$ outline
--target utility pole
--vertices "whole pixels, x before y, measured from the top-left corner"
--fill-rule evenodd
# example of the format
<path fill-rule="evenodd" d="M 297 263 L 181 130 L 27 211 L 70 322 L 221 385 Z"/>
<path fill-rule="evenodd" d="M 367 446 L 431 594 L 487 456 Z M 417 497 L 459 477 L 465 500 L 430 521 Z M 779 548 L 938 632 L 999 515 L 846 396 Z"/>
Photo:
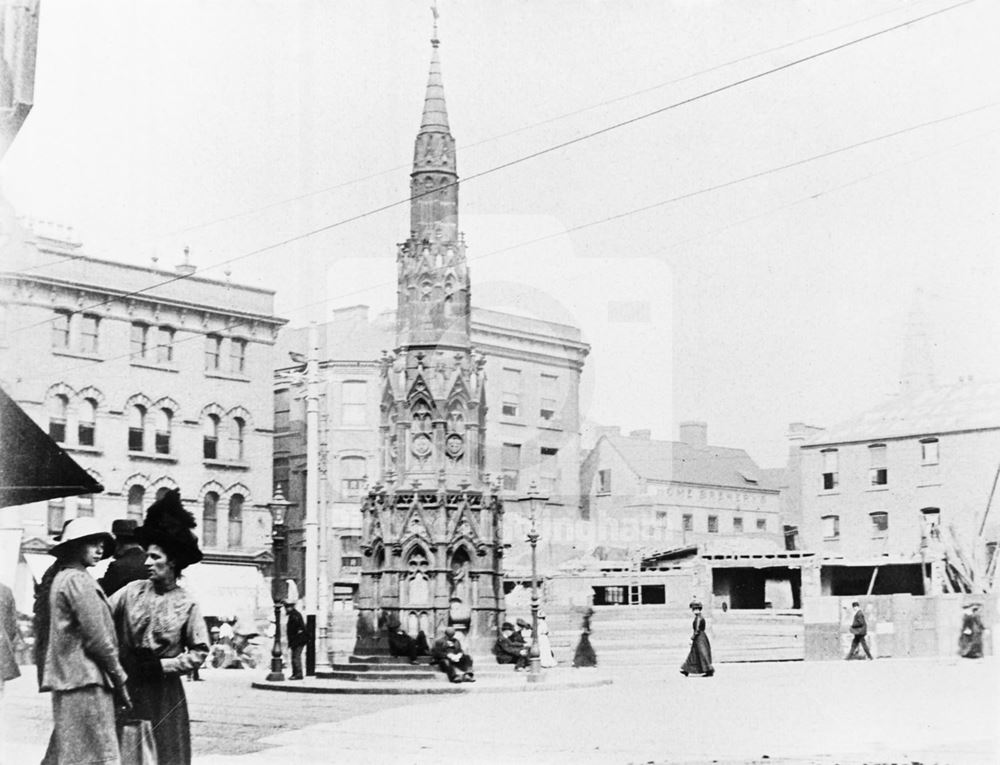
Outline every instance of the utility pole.
<path fill-rule="evenodd" d="M 316 656 L 315 667 L 317 672 L 330 670 L 329 651 L 330 590 L 329 581 L 329 547 L 330 519 L 328 501 L 328 458 L 329 420 L 328 407 L 324 405 L 320 440 L 318 446 L 318 468 L 320 477 L 318 498 L 319 510 L 319 531 L 318 550 L 319 560 L 317 593 L 318 598 Z M 323 400 L 328 403 L 324 396 Z"/>
<path fill-rule="evenodd" d="M 315 674 L 316 620 L 319 597 L 318 559 L 319 473 L 319 414 L 318 409 L 320 380 L 319 369 L 318 328 L 316 322 L 311 322 L 308 332 L 309 349 L 306 366 L 306 488 L 304 529 L 306 558 L 305 563 L 305 610 L 310 641 L 307 647 L 307 674 Z"/>

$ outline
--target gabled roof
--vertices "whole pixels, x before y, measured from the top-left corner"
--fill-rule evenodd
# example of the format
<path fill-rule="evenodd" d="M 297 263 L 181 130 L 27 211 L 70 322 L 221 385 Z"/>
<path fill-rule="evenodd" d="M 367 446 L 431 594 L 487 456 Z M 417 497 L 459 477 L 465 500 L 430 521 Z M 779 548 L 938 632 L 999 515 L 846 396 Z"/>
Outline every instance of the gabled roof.
<path fill-rule="evenodd" d="M 972 430 L 1000 428 L 1000 380 L 978 382 L 967 382 L 923 389 L 899 396 L 818 434 L 806 442 L 805 446 L 812 446 L 922 436 Z"/>
<path fill-rule="evenodd" d="M 667 481 L 732 488 L 776 490 L 750 456 L 742 449 L 713 446 L 696 447 L 684 442 L 662 441 L 648 439 L 608 436 L 602 438 L 616 449 L 632 470 L 641 477 L 653 481 Z"/>

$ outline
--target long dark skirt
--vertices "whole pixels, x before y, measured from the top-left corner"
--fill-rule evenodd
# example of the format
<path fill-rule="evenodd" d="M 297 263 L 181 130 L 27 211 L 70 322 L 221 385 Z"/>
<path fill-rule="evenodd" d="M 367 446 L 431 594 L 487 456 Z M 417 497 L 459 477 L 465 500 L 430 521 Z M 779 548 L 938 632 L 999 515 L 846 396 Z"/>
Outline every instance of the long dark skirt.
<path fill-rule="evenodd" d="M 596 654 L 590 642 L 589 635 L 587 632 L 583 632 L 577 645 L 574 654 L 573 667 L 593 667 L 597 666 L 597 659 Z"/>
<path fill-rule="evenodd" d="M 966 658 L 982 658 L 983 654 L 983 643 L 982 634 L 977 632 L 967 635 L 963 632 L 959 641 L 959 646 L 960 656 Z"/>
<path fill-rule="evenodd" d="M 158 765 L 191 765 L 190 719 L 181 677 L 177 675 L 168 675 L 158 682 L 130 685 L 135 717 L 151 720 L 157 751 Z"/>
<path fill-rule="evenodd" d="M 710 642 L 705 634 L 701 632 L 692 643 L 688 656 L 681 668 L 681 671 L 687 674 L 712 674 L 714 671 L 712 666 L 711 649 Z"/>

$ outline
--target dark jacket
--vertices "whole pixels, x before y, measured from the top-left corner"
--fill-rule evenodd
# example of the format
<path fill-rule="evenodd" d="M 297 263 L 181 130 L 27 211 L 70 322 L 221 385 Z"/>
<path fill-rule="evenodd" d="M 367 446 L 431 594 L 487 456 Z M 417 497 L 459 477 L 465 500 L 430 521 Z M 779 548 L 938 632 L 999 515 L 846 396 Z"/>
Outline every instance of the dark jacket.
<path fill-rule="evenodd" d="M 498 663 L 513 663 L 517 659 L 526 655 L 526 650 L 523 642 L 519 643 L 512 639 L 501 634 L 497 639 L 494 648 L 494 653 L 497 659 Z"/>
<path fill-rule="evenodd" d="M 302 615 L 298 610 L 293 608 L 287 615 L 287 640 L 289 648 L 296 648 L 304 646 L 308 643 L 308 635 L 304 619 Z"/>
<path fill-rule="evenodd" d="M 108 567 L 104 576 L 98 581 L 105 594 L 110 597 L 113 593 L 133 581 L 148 579 L 148 571 L 145 565 L 146 553 L 141 546 L 136 545 L 124 551 L 120 556 L 116 556 Z"/>
<path fill-rule="evenodd" d="M 464 654 L 461 644 L 456 638 L 444 636 L 435 641 L 431 650 L 431 656 L 436 661 L 440 661 L 445 659 L 452 654 Z"/>
<path fill-rule="evenodd" d="M 860 609 L 855 612 L 851 627 L 850 628 L 851 633 L 857 636 L 865 636 L 867 633 L 867 625 L 865 617 L 862 611 Z"/>

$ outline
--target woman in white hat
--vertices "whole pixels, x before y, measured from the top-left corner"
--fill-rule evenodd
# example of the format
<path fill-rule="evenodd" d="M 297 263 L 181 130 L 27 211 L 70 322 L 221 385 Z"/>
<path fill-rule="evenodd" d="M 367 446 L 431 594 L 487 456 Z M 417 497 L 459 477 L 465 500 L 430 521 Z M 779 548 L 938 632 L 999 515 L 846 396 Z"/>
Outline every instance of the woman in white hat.
<path fill-rule="evenodd" d="M 35 605 L 36 635 L 47 642 L 40 674 L 40 691 L 51 691 L 54 727 L 43 764 L 70 763 L 119 763 L 119 754 L 115 723 L 115 700 L 128 711 L 132 707 L 125 685 L 127 677 L 119 661 L 117 644 L 108 600 L 96 581 L 86 570 L 111 553 L 114 538 L 94 518 L 78 518 L 69 522 L 63 530 L 60 541 L 49 552 L 58 559 L 40 582 Z"/>

